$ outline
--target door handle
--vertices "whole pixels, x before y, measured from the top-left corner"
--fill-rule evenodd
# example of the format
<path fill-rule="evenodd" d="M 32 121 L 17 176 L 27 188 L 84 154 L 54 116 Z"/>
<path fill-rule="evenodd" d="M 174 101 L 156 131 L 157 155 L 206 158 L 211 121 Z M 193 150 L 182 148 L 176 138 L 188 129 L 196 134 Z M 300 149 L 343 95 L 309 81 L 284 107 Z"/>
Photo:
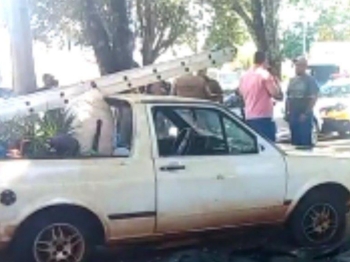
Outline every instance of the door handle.
<path fill-rule="evenodd" d="M 160 170 L 163 171 L 168 171 L 166 172 L 170 171 L 185 170 L 185 166 L 183 165 L 170 165 L 166 166 L 160 167 Z"/>
<path fill-rule="evenodd" d="M 225 180 L 225 179 L 224 175 L 220 174 L 218 175 L 217 176 L 217 180 Z"/>

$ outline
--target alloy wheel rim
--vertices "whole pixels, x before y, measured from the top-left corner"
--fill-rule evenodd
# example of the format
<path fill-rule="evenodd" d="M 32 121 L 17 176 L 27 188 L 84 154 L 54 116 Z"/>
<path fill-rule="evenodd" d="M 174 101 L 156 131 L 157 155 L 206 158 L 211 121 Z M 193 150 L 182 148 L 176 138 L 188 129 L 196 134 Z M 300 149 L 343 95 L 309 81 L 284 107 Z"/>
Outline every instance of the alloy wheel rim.
<path fill-rule="evenodd" d="M 331 240 L 336 233 L 339 225 L 339 221 L 337 212 L 331 205 L 324 203 L 320 204 L 316 204 L 310 207 L 305 214 L 303 218 L 302 223 L 303 232 L 307 239 L 312 243 L 316 244 L 321 243 L 325 243 Z"/>
<path fill-rule="evenodd" d="M 54 224 L 45 228 L 40 232 L 35 240 L 34 245 L 34 255 L 37 262 L 81 262 L 83 258 L 85 251 L 85 243 L 84 239 L 82 235 L 77 228 L 71 225 L 65 224 Z"/>

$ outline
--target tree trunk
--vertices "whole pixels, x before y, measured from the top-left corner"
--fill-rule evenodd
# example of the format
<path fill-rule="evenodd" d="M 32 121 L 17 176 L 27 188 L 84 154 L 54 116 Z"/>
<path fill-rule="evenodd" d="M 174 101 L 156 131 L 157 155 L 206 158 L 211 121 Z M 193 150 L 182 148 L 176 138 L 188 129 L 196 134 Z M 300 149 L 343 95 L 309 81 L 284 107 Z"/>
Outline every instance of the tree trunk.
<path fill-rule="evenodd" d="M 30 28 L 30 21 L 28 13 L 28 4 L 26 0 L 16 0 L 12 2 L 11 11 L 11 17 L 9 25 L 10 30 L 11 48 L 12 61 L 13 75 L 13 84 L 14 90 L 17 94 L 22 95 L 34 92 L 37 88 L 35 71 L 34 64 L 32 45 L 32 36 Z"/>
<path fill-rule="evenodd" d="M 153 53 L 153 50 L 151 49 L 143 48 L 142 52 L 143 66 L 149 65 L 154 63 L 156 59 Z"/>
<path fill-rule="evenodd" d="M 261 51 L 268 52 L 268 46 L 265 31 L 265 24 L 263 18 L 263 7 L 261 1 L 262 0 L 251 0 L 251 4 L 252 22 L 254 34 L 255 37 L 253 37 L 254 40 L 258 50 Z"/>
<path fill-rule="evenodd" d="M 154 48 L 154 43 L 156 39 L 157 19 L 157 6 L 155 2 L 147 0 L 136 0 L 136 8 L 137 12 L 138 20 L 140 24 L 140 34 L 142 38 L 142 46 L 141 50 L 143 66 L 154 63 L 156 59 Z"/>
<path fill-rule="evenodd" d="M 114 17 L 115 30 L 112 37 L 112 45 L 115 57 L 116 57 L 117 71 L 127 70 L 128 69 L 133 68 L 134 63 L 133 59 L 134 43 L 134 36 L 130 28 L 129 12 L 128 5 L 128 0 L 110 0 L 110 4 L 112 13 L 115 14 Z"/>
<path fill-rule="evenodd" d="M 98 13 L 95 5 L 94 0 L 85 0 L 83 5 L 84 11 L 84 29 L 86 36 L 90 43 L 93 48 L 99 67 L 101 75 L 105 75 L 116 71 L 116 66 L 115 62 L 114 55 L 110 47 L 109 42 L 108 35 L 103 25 L 101 17 Z"/>
<path fill-rule="evenodd" d="M 270 64 L 273 70 L 277 76 L 281 77 L 281 65 L 280 44 L 278 34 L 278 12 L 280 5 L 280 1 L 274 0 L 250 0 L 250 10 L 246 10 L 241 2 L 235 0 L 233 7 L 235 11 L 242 19 L 244 21 L 257 48 L 260 51 L 266 52 Z"/>
<path fill-rule="evenodd" d="M 93 48 L 99 67 L 101 75 L 105 75 L 129 69 L 133 67 L 133 35 L 129 28 L 126 0 L 111 0 L 111 8 L 115 9 L 117 13 L 115 21 L 116 27 L 111 40 L 104 25 L 102 18 L 98 12 L 94 0 L 85 0 L 84 3 L 85 27 L 84 27 L 87 38 Z"/>
<path fill-rule="evenodd" d="M 265 27 L 265 33 L 267 46 L 267 50 L 268 58 L 272 68 L 274 69 L 277 76 L 281 77 L 281 62 L 282 58 L 280 50 L 280 43 L 278 33 L 279 20 L 278 19 L 278 12 L 280 5 L 280 1 L 272 0 L 263 0 L 264 5 Z"/>

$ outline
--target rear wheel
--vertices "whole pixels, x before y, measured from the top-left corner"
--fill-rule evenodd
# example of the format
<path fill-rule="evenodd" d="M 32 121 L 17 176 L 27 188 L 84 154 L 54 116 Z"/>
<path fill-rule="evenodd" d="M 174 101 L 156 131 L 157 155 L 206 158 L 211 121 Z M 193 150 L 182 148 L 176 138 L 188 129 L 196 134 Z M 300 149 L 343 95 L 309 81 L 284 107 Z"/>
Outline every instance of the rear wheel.
<path fill-rule="evenodd" d="M 88 221 L 81 220 L 78 216 L 59 213 L 54 215 L 51 213 L 43 213 L 34 217 L 21 228 L 19 234 L 17 235 L 12 247 L 12 256 L 14 262 L 59 262 L 88 262 L 90 260 L 94 246 L 94 230 L 90 226 Z"/>
<path fill-rule="evenodd" d="M 319 190 L 310 193 L 300 202 L 294 211 L 290 220 L 289 226 L 290 232 L 297 244 L 304 247 L 317 247 L 335 244 L 341 241 L 345 234 L 346 228 L 346 200 L 338 197 L 323 190 Z"/>

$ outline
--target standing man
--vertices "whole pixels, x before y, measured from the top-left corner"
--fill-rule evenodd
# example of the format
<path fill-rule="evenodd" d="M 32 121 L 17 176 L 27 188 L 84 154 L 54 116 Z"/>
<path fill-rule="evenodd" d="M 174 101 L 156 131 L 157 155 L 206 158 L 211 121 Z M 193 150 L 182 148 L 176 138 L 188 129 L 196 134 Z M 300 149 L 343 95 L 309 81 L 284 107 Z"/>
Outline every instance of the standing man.
<path fill-rule="evenodd" d="M 268 70 L 267 59 L 265 53 L 259 51 L 255 53 L 254 60 L 254 66 L 247 71 L 241 80 L 238 92 L 243 98 L 245 110 L 245 118 L 248 125 L 259 133 L 270 139 L 273 143 L 276 139 L 276 127 L 273 118 L 273 99 L 279 100 L 283 100 L 283 94 L 276 79 Z"/>
<path fill-rule="evenodd" d="M 159 81 L 161 82 L 158 82 L 151 84 L 146 87 L 145 93 L 147 94 L 159 96 L 165 96 L 169 95 L 169 93 L 171 88 L 170 83 L 168 83 L 164 81 Z"/>
<path fill-rule="evenodd" d="M 215 102 L 223 103 L 223 92 L 221 87 L 219 83 L 215 80 L 207 76 L 206 70 L 199 70 L 197 75 L 188 74 L 179 78 L 175 80 L 172 95 L 184 97 L 196 98 L 198 99 L 209 100 Z"/>
<path fill-rule="evenodd" d="M 212 78 L 207 75 L 207 71 L 206 69 L 198 71 L 198 75 L 200 76 L 205 80 L 207 85 L 209 97 L 209 101 L 210 100 L 214 102 L 223 103 L 223 91 L 221 86 L 218 81 Z"/>
<path fill-rule="evenodd" d="M 307 67 L 308 66 L 307 61 L 304 57 L 300 57 L 294 60 L 296 76 L 291 80 L 288 87 L 286 105 L 286 118 L 289 123 L 291 134 L 291 140 L 292 144 L 300 149 L 310 149 L 314 146 L 312 141 L 313 119 L 313 109 L 318 98 L 319 88 L 315 79 L 306 73 Z"/>
<path fill-rule="evenodd" d="M 174 84 L 173 89 L 172 95 L 183 97 L 194 98 L 206 100 L 210 99 L 210 92 L 207 84 L 205 79 L 199 75 L 197 75 L 187 74 L 175 80 Z"/>

